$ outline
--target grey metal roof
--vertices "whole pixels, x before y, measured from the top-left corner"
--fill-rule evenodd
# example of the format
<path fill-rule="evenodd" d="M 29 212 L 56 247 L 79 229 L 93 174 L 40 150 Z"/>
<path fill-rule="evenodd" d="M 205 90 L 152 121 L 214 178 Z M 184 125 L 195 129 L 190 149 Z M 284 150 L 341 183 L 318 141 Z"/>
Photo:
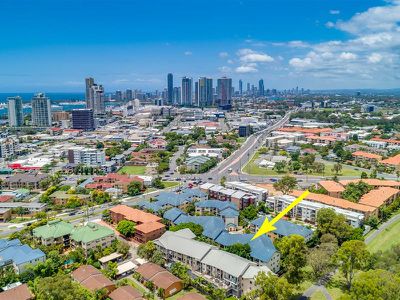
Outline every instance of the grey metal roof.
<path fill-rule="evenodd" d="M 221 270 L 235 277 L 238 277 L 244 273 L 251 264 L 250 260 L 245 259 L 233 254 L 221 250 L 213 249 L 203 258 L 202 263 L 208 265 L 209 265 Z"/>
<path fill-rule="evenodd" d="M 210 250 L 214 248 L 214 247 L 205 243 L 199 242 L 195 240 L 186 238 L 181 236 L 181 235 L 174 232 L 167 231 L 159 238 L 153 242 L 163 248 L 182 254 L 201 260 Z"/>

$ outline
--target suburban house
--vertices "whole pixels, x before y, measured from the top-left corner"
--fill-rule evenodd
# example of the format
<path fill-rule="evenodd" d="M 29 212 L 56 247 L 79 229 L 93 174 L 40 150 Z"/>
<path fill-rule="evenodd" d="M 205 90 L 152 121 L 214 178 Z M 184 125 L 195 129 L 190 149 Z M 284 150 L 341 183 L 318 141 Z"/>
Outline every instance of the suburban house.
<path fill-rule="evenodd" d="M 5 239 L 0 239 L 0 268 L 3 268 L 7 266 L 12 266 L 17 274 L 19 274 L 25 271 L 28 265 L 35 265 L 40 262 L 44 262 L 46 258 L 45 254 L 39 249 L 33 249 L 29 246 L 21 243 L 18 239 L 9 240 Z"/>
<path fill-rule="evenodd" d="M 141 293 L 130 285 L 125 285 L 127 286 L 123 286 L 119 287 L 110 293 L 108 296 L 111 300 L 144 300 Z"/>
<path fill-rule="evenodd" d="M 136 271 L 140 275 L 143 282 L 148 282 L 148 281 L 152 282 L 157 289 L 163 289 L 163 298 L 169 297 L 177 293 L 182 290 L 183 284 L 181 280 L 165 269 L 158 265 L 153 263 L 145 263 L 138 267 Z"/>
<path fill-rule="evenodd" d="M 190 157 L 185 160 L 185 165 L 188 170 L 194 172 L 200 172 L 203 165 L 210 161 L 210 158 L 206 156 L 199 155 L 199 156 Z"/>
<path fill-rule="evenodd" d="M 16 286 L 6 290 L 0 293 L 0 300 L 33 300 L 34 296 L 30 290 L 27 284 L 20 284 Z"/>
<path fill-rule="evenodd" d="M 359 151 L 355 151 L 357 152 L 353 152 L 352 155 L 355 159 L 357 161 L 366 161 L 372 163 L 376 163 L 382 160 L 382 156 L 377 154 L 369 153 L 371 152 Z"/>
<path fill-rule="evenodd" d="M 165 225 L 161 223 L 161 218 L 153 214 L 149 213 L 123 205 L 119 205 L 110 209 L 111 219 L 114 224 L 118 224 L 121 220 L 128 220 L 133 222 L 136 224 L 135 229 L 136 229 L 133 238 L 139 242 L 144 243 L 151 240 L 155 239 L 162 235 L 165 231 Z"/>
<path fill-rule="evenodd" d="M 77 197 L 83 203 L 88 200 L 90 199 L 90 195 L 80 194 L 68 194 L 67 192 L 63 191 L 57 191 L 53 193 L 49 196 L 49 197 L 53 204 L 56 205 L 61 206 L 65 206 L 71 198 L 73 198 Z"/>
<path fill-rule="evenodd" d="M 101 273 L 101 271 L 90 265 L 83 265 L 71 273 L 72 278 L 77 282 L 90 291 L 95 292 L 102 289 L 106 289 L 108 293 L 107 294 L 115 290 L 115 284 L 109 279 Z"/>

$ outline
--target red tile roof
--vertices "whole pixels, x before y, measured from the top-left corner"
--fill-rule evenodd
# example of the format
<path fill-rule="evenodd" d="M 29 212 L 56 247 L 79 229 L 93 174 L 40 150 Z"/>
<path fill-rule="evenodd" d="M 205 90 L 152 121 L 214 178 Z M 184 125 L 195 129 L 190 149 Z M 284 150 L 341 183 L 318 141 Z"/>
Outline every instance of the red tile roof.
<path fill-rule="evenodd" d="M 143 223 L 135 227 L 136 230 L 145 233 L 149 233 L 160 229 L 165 228 L 165 225 L 159 222 L 152 222 L 148 223 Z"/>
<path fill-rule="evenodd" d="M 0 293 L 0 300 L 27 300 L 34 299 L 33 295 L 30 291 L 27 285 L 28 284 L 22 284 L 22 285 Z"/>
<path fill-rule="evenodd" d="M 352 154 L 352 155 L 358 157 L 362 157 L 370 159 L 381 160 L 383 156 L 375 154 L 363 151 L 357 151 L 353 153 Z"/>
<path fill-rule="evenodd" d="M 90 265 L 83 265 L 79 267 L 79 268 L 72 272 L 71 276 L 72 276 L 74 280 L 78 282 L 86 288 L 93 291 L 107 287 L 113 287 L 114 283 L 109 279 L 102 274 L 99 270 L 94 267 Z"/>
<path fill-rule="evenodd" d="M 393 156 L 381 161 L 382 164 L 385 164 L 397 166 L 400 165 L 400 154 Z"/>
<path fill-rule="evenodd" d="M 125 219 L 138 223 L 148 223 L 161 221 L 161 218 L 155 215 L 136 209 L 130 207 L 125 205 L 119 205 L 110 209 L 111 212 L 117 213 L 123 215 Z"/>
<path fill-rule="evenodd" d="M 377 207 L 377 208 L 385 204 L 386 204 L 387 201 L 393 197 L 400 195 L 400 190 L 394 188 L 388 187 L 380 187 L 380 188 L 372 190 L 366 194 L 362 196 L 359 202 L 359 204 L 369 205 L 370 206 Z"/>
<path fill-rule="evenodd" d="M 344 180 L 340 180 L 339 183 L 345 186 L 349 184 L 350 183 L 357 183 L 361 181 L 369 185 L 376 187 L 384 186 L 389 187 L 400 188 L 400 183 L 399 181 L 389 180 L 374 179 L 370 179 L 366 178 L 368 179 L 360 179 Z"/>
<path fill-rule="evenodd" d="M 140 300 L 144 299 L 139 291 L 132 287 L 133 286 L 122 286 L 118 288 L 111 293 L 110 293 L 108 297 L 113 300 Z"/>
<path fill-rule="evenodd" d="M 322 180 L 324 181 L 320 181 L 319 184 L 320 185 L 327 191 L 330 192 L 343 192 L 345 189 L 342 185 L 332 180 Z"/>

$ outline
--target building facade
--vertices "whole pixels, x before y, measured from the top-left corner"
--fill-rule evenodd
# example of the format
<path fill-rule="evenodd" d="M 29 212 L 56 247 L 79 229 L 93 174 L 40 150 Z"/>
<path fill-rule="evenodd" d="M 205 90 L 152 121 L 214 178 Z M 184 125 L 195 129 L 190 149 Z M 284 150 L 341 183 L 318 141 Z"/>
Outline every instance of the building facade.
<path fill-rule="evenodd" d="M 32 108 L 32 125 L 39 127 L 50 127 L 52 122 L 51 117 L 51 108 L 50 99 L 46 97 L 44 93 L 39 93 L 33 97 L 31 102 Z"/>
<path fill-rule="evenodd" d="M 24 122 L 23 115 L 23 111 L 22 98 L 18 96 L 14 97 L 11 97 L 7 98 L 8 106 L 8 118 L 9 126 L 12 127 L 18 127 L 22 126 Z"/>

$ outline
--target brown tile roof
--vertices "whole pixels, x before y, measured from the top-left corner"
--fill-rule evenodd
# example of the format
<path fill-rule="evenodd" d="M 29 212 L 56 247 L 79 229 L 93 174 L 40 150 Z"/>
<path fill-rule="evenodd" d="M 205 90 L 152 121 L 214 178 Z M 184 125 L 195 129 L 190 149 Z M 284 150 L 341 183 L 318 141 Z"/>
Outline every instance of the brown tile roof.
<path fill-rule="evenodd" d="M 350 180 L 340 180 L 339 183 L 345 186 L 350 183 L 357 183 L 361 181 L 366 183 L 369 185 L 376 187 L 384 186 L 391 187 L 395 187 L 400 188 L 400 183 L 399 181 L 391 180 L 371 179 L 354 179 Z"/>
<path fill-rule="evenodd" d="M 352 155 L 358 157 L 362 157 L 370 159 L 381 160 L 382 158 L 382 156 L 380 155 L 367 152 L 363 151 L 357 151 L 353 153 L 352 154 Z"/>
<path fill-rule="evenodd" d="M 159 222 L 152 222 L 148 223 L 143 223 L 139 225 L 135 226 L 136 230 L 140 231 L 144 233 L 147 233 L 164 228 L 165 228 L 165 225 Z"/>
<path fill-rule="evenodd" d="M 285 128 L 280 128 L 279 131 L 288 132 L 298 132 L 307 133 L 318 134 L 324 132 L 330 132 L 333 130 L 329 128 L 313 128 L 295 127 L 283 127 Z"/>
<path fill-rule="evenodd" d="M 161 221 L 161 218 L 155 215 L 136 209 L 130 207 L 125 205 L 119 205 L 110 209 L 110 211 L 115 213 L 122 214 L 125 218 L 125 219 L 138 223 L 147 223 Z"/>
<path fill-rule="evenodd" d="M 122 286 L 118 288 L 111 293 L 110 293 L 108 297 L 113 300 L 142 300 L 144 299 L 139 291 L 132 287 L 133 286 Z"/>
<path fill-rule="evenodd" d="M 357 203 L 352 202 L 344 199 L 332 197 L 327 195 L 313 193 L 309 193 L 309 195 L 304 199 L 307 200 L 325 204 L 332 206 L 363 213 L 370 213 L 375 211 L 377 207 L 374 207 Z M 303 192 L 304 191 L 298 191 L 292 191 L 292 195 L 296 197 L 300 196 Z"/>
<path fill-rule="evenodd" d="M 400 165 L 400 154 L 397 155 L 392 157 L 390 157 L 386 159 L 381 161 L 382 164 L 387 164 L 396 166 Z"/>
<path fill-rule="evenodd" d="M 329 136 L 323 136 L 311 135 L 313 136 L 308 136 L 307 139 L 316 140 L 328 141 L 335 142 L 337 139 L 335 137 Z"/>
<path fill-rule="evenodd" d="M 169 272 L 165 269 L 153 263 L 146 263 L 142 265 L 135 271 L 137 272 L 147 281 L 151 281 L 153 282 L 155 286 L 163 288 L 165 290 L 170 287 L 173 283 L 181 282 L 181 280 Z"/>
<path fill-rule="evenodd" d="M 324 181 L 320 181 L 319 184 L 321 186 L 326 190 L 329 192 L 343 192 L 345 189 L 342 185 L 332 180 L 322 180 Z"/>
<path fill-rule="evenodd" d="M 380 187 L 377 189 L 375 189 L 362 196 L 359 202 L 361 204 L 367 205 L 375 207 L 379 207 L 386 203 L 386 201 L 394 196 L 398 195 L 400 194 L 400 190 L 390 187 Z"/>
<path fill-rule="evenodd" d="M 102 274 L 99 270 L 94 267 L 90 265 L 83 265 L 71 273 L 73 279 L 78 282 L 86 288 L 93 291 L 107 287 L 115 286 L 113 282 Z"/>
<path fill-rule="evenodd" d="M 391 144 L 400 144 L 400 140 L 386 139 L 384 139 L 376 137 L 374 138 L 373 138 L 370 140 L 384 142 Z"/>
<path fill-rule="evenodd" d="M 0 293 L 0 300 L 27 300 L 34 299 L 33 295 L 30 291 L 27 285 L 28 284 L 22 284 L 22 285 Z"/>
<path fill-rule="evenodd" d="M 203 296 L 197 293 L 188 293 L 181 297 L 176 300 L 205 300 L 207 299 Z"/>

